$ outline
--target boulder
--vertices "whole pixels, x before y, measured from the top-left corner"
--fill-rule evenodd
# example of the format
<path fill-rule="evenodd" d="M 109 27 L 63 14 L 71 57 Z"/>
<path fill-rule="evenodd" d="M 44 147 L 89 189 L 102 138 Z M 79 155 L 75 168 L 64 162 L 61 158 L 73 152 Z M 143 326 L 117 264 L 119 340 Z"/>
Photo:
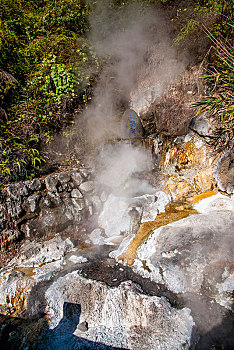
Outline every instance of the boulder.
<path fill-rule="evenodd" d="M 37 194 L 34 194 L 25 199 L 25 200 L 22 205 L 23 209 L 27 212 L 29 212 L 34 213 L 38 207 L 39 199 L 40 201 L 41 195 L 39 193 L 35 193 Z"/>
<path fill-rule="evenodd" d="M 219 283 L 224 283 L 227 277 L 232 274 L 230 269 L 228 276 L 225 272 L 233 262 L 233 254 L 232 250 L 233 244 L 234 211 L 211 210 L 208 214 L 198 214 L 159 228 L 154 231 L 147 241 L 138 248 L 137 253 L 138 258 L 135 262 L 135 267 L 137 271 L 159 283 L 165 283 L 170 290 L 177 293 L 192 293 L 208 295 L 212 295 L 217 301 L 220 300 L 221 296 L 219 291 L 220 287 Z M 231 295 L 224 302 L 231 307 Z M 147 271 L 142 265 L 141 261 L 145 261 Z"/>
<path fill-rule="evenodd" d="M 217 182 L 218 185 L 221 190 L 226 192 L 229 194 L 234 193 L 234 145 L 232 148 L 223 154 L 223 155 L 218 161 L 215 167 L 214 168 L 213 173 L 214 177 Z"/>
<path fill-rule="evenodd" d="M 59 278 L 48 288 L 45 294 L 46 302 L 46 307 L 50 328 L 59 329 L 64 321 L 63 311 L 64 307 L 64 302 L 73 304 L 80 305 L 79 319 L 73 329 L 78 344 L 81 334 L 87 341 L 100 343 L 115 347 L 140 350 L 154 350 L 163 349 L 167 350 L 182 349 L 189 349 L 194 322 L 191 316 L 189 308 L 176 309 L 172 307 L 166 299 L 154 296 L 145 295 L 139 286 L 130 281 L 123 282 L 117 287 L 110 287 L 103 283 L 82 277 L 75 271 Z M 79 321 L 80 325 L 86 323 L 88 327 L 77 326 Z"/>
<path fill-rule="evenodd" d="M 130 109 L 127 109 L 123 115 L 122 120 L 122 132 L 123 138 L 127 138 L 131 139 L 138 138 L 143 138 L 144 134 L 144 130 L 140 119 L 136 112 L 134 110 Z"/>
<path fill-rule="evenodd" d="M 205 115 L 206 114 L 202 114 L 198 116 L 193 117 L 190 123 L 189 128 L 197 133 L 202 136 L 206 136 L 211 134 L 212 132 L 212 128 L 210 123 L 208 119 Z"/>

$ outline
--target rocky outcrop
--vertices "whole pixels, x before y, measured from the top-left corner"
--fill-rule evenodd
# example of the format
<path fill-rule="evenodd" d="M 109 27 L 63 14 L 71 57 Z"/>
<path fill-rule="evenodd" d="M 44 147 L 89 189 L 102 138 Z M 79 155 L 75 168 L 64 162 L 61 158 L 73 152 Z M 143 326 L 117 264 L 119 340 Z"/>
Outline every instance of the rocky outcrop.
<path fill-rule="evenodd" d="M 106 346 L 130 349 L 173 349 L 189 348 L 192 341 L 194 322 L 189 309 L 185 307 L 176 308 L 163 296 L 156 296 L 152 290 L 157 289 L 151 285 L 151 295 L 147 295 L 143 289 L 136 283 L 126 279 L 122 282 L 116 283 L 118 276 L 124 269 L 109 260 L 107 267 L 109 271 L 109 276 L 115 286 L 111 286 L 104 282 L 96 281 L 85 276 L 89 269 L 93 270 L 95 265 L 85 268 L 89 259 L 82 257 L 69 239 L 65 240 L 58 236 L 45 243 L 38 243 L 26 242 L 22 248 L 19 257 L 15 258 L 1 271 L 0 290 L 0 302 L 10 314 L 15 313 L 21 313 L 22 317 L 29 319 L 27 324 L 13 328 L 18 331 L 7 338 L 7 345 L 12 344 L 18 335 L 18 341 L 28 347 L 33 340 L 35 349 L 53 348 L 57 345 L 73 349 L 106 349 Z M 46 313 L 46 319 L 42 317 L 44 309 Z M 34 330 L 34 335 L 30 334 L 30 328 Z M 37 319 L 38 326 L 33 322 Z M 7 332 L 5 330 L 5 340 Z"/>
<path fill-rule="evenodd" d="M 78 225 L 90 215 L 90 211 L 95 214 L 97 198 L 92 204 L 92 196 L 94 188 L 93 181 L 90 180 L 88 169 L 73 169 L 66 172 L 54 173 L 44 178 L 12 184 L 5 188 L 2 192 L 2 201 L 0 209 L 1 249 L 5 249 L 11 243 L 21 237 L 33 239 L 46 238 L 64 230 L 68 227 Z"/>
<path fill-rule="evenodd" d="M 130 281 L 121 283 L 118 288 L 109 287 L 103 283 L 83 278 L 76 271 L 72 273 L 60 278 L 46 291 L 46 295 L 48 315 L 51 320 L 50 327 L 57 327 L 63 316 L 63 305 L 65 300 L 80 305 L 81 311 L 79 322 L 80 324 L 85 323 L 88 325 L 85 335 L 85 339 L 107 344 L 112 346 L 131 349 L 167 349 L 181 349 L 183 345 L 185 349 L 189 348 L 191 335 L 193 326 L 193 320 L 188 309 L 184 308 L 180 310 L 173 309 L 166 299 L 153 296 L 144 295 L 139 287 Z M 84 331 L 77 327 L 74 334 L 79 337 L 84 336 Z"/>

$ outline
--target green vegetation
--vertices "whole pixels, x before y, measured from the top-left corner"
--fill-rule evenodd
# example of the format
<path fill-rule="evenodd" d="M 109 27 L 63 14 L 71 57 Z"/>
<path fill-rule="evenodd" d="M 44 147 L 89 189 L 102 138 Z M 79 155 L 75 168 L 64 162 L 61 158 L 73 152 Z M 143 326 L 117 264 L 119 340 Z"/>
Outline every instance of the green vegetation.
<path fill-rule="evenodd" d="M 55 132 L 72 122 L 76 113 L 84 108 L 87 102 L 87 89 L 92 85 L 99 68 L 99 62 L 89 43 L 87 36 L 89 29 L 88 17 L 91 11 L 89 4 L 95 7 L 97 1 L 90 0 L 1 0 L 0 5 L 0 151 L 0 185 L 23 178 L 32 178 L 39 170 L 45 159 L 40 150 L 41 143 L 47 143 L 51 141 Z M 153 3 L 159 3 L 172 14 L 171 18 L 177 32 L 175 43 L 186 47 L 186 43 L 201 40 L 208 35 L 213 41 L 212 47 L 209 51 L 207 69 L 202 78 L 208 86 L 209 96 L 205 96 L 203 100 L 196 104 L 202 111 L 206 111 L 218 119 L 218 126 L 217 133 L 212 140 L 214 146 L 229 147 L 233 136 L 233 59 L 232 42 L 234 25 L 233 14 L 233 2 L 221 0 L 214 1 L 208 0 L 181 1 L 167 0 L 141 0 L 144 6 Z M 122 8 L 136 0 L 117 0 L 109 1 L 105 0 L 105 6 L 119 8 L 121 13 Z"/>
<path fill-rule="evenodd" d="M 33 1 L 23 0 L 18 1 L 10 0 L 2 0 L 0 4 L 0 141 L 1 154 L 0 159 L 0 182 L 4 183 L 24 177 L 32 177 L 45 160 L 40 153 L 40 143 L 50 141 L 54 131 L 70 122 L 75 110 L 82 109 L 86 102 L 86 89 L 92 81 L 92 76 L 98 69 L 98 61 L 85 36 L 89 26 L 88 22 L 89 8 L 86 2 L 82 0 L 71 1 L 67 0 L 37 0 Z"/>
<path fill-rule="evenodd" d="M 192 107 L 199 107 L 198 113 L 204 112 L 216 122 L 216 128 L 212 136 L 208 138 L 209 144 L 216 149 L 216 151 L 220 152 L 232 146 L 233 142 L 234 118 L 234 55 L 233 51 L 234 25 L 234 1 L 216 0 L 217 1 L 205 0 L 207 1 L 198 0 L 191 2 L 187 2 L 185 7 L 178 8 L 176 16 L 173 20 L 179 22 L 180 30 L 178 35 L 174 40 L 176 44 L 186 44 L 188 40 L 202 40 L 206 37 L 209 37 L 210 43 L 203 69 L 204 73 L 201 77 L 206 88 L 207 92 L 200 102 L 194 103 Z"/>
<path fill-rule="evenodd" d="M 221 42 L 214 37 L 209 31 L 208 33 L 215 44 L 212 48 L 215 53 L 215 65 L 210 64 L 207 68 L 207 73 L 201 77 L 205 80 L 209 87 L 209 96 L 205 97 L 200 101 L 193 105 L 199 108 L 199 112 L 207 112 L 209 116 L 216 120 L 216 129 L 209 141 L 210 145 L 220 152 L 232 146 L 234 133 L 234 57 L 232 53 L 232 48 L 228 46 L 228 43 Z"/>

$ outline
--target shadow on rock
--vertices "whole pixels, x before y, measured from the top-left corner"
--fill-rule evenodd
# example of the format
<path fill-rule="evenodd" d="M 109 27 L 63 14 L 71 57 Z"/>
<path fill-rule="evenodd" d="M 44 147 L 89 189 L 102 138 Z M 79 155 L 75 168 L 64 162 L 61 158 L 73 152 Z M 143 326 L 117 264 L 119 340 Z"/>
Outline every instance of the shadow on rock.
<path fill-rule="evenodd" d="M 54 329 L 50 329 L 45 319 L 42 319 L 31 321 L 15 317 L 0 315 L 0 349 L 9 350 L 55 350 L 113 350 L 122 349 L 91 341 L 81 337 L 78 337 L 73 334 L 79 324 L 78 328 L 83 331 L 87 330 L 89 324 L 79 322 L 81 312 L 81 308 L 79 304 L 67 303 L 66 301 L 63 306 L 63 317 L 59 323 Z M 35 334 L 35 342 L 33 342 L 32 336 L 27 340 L 29 333 L 24 330 L 33 327 Z M 40 338 L 36 337 L 36 332 L 39 331 L 38 326 L 41 322 L 39 328 L 43 329 Z M 33 323 L 37 324 L 36 328 Z"/>
<path fill-rule="evenodd" d="M 215 327 L 212 328 L 209 332 L 202 334 L 200 334 L 200 339 L 197 343 L 195 347 L 192 349 L 197 350 L 206 350 L 210 349 L 215 350 L 233 350 L 234 348 L 234 318 L 232 313 L 231 312 L 227 314 L 227 315 L 222 321 L 222 322 Z"/>
<path fill-rule="evenodd" d="M 74 350 L 78 349 L 103 350 L 121 349 L 114 347 L 108 346 L 101 343 L 94 342 L 80 337 L 78 337 L 73 334 L 76 329 L 79 322 L 81 311 L 81 306 L 78 304 L 69 303 L 65 302 L 63 306 L 63 317 L 59 323 L 55 328 L 51 330 L 47 327 L 47 329 L 43 331 L 42 335 L 38 342 L 33 346 L 33 350 L 40 350 L 44 349 L 51 350 L 55 349 L 58 350 Z M 83 323 L 78 326 L 84 331 L 88 329 L 88 325 Z"/>

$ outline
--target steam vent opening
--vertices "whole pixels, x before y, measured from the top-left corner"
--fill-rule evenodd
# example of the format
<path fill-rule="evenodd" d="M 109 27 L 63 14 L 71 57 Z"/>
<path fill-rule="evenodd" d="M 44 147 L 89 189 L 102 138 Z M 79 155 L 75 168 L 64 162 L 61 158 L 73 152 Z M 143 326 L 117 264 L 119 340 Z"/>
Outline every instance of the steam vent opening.
<path fill-rule="evenodd" d="M 25 350 L 123 349 L 128 350 L 183 350 L 234 349 L 234 321 L 233 308 L 234 274 L 233 239 L 234 216 L 233 75 L 232 31 L 233 9 L 229 2 L 177 1 L 82 1 L 74 0 L 20 1 L 17 7 L 14 1 L 4 1 L 0 5 L 0 252 L 0 349 Z"/>

